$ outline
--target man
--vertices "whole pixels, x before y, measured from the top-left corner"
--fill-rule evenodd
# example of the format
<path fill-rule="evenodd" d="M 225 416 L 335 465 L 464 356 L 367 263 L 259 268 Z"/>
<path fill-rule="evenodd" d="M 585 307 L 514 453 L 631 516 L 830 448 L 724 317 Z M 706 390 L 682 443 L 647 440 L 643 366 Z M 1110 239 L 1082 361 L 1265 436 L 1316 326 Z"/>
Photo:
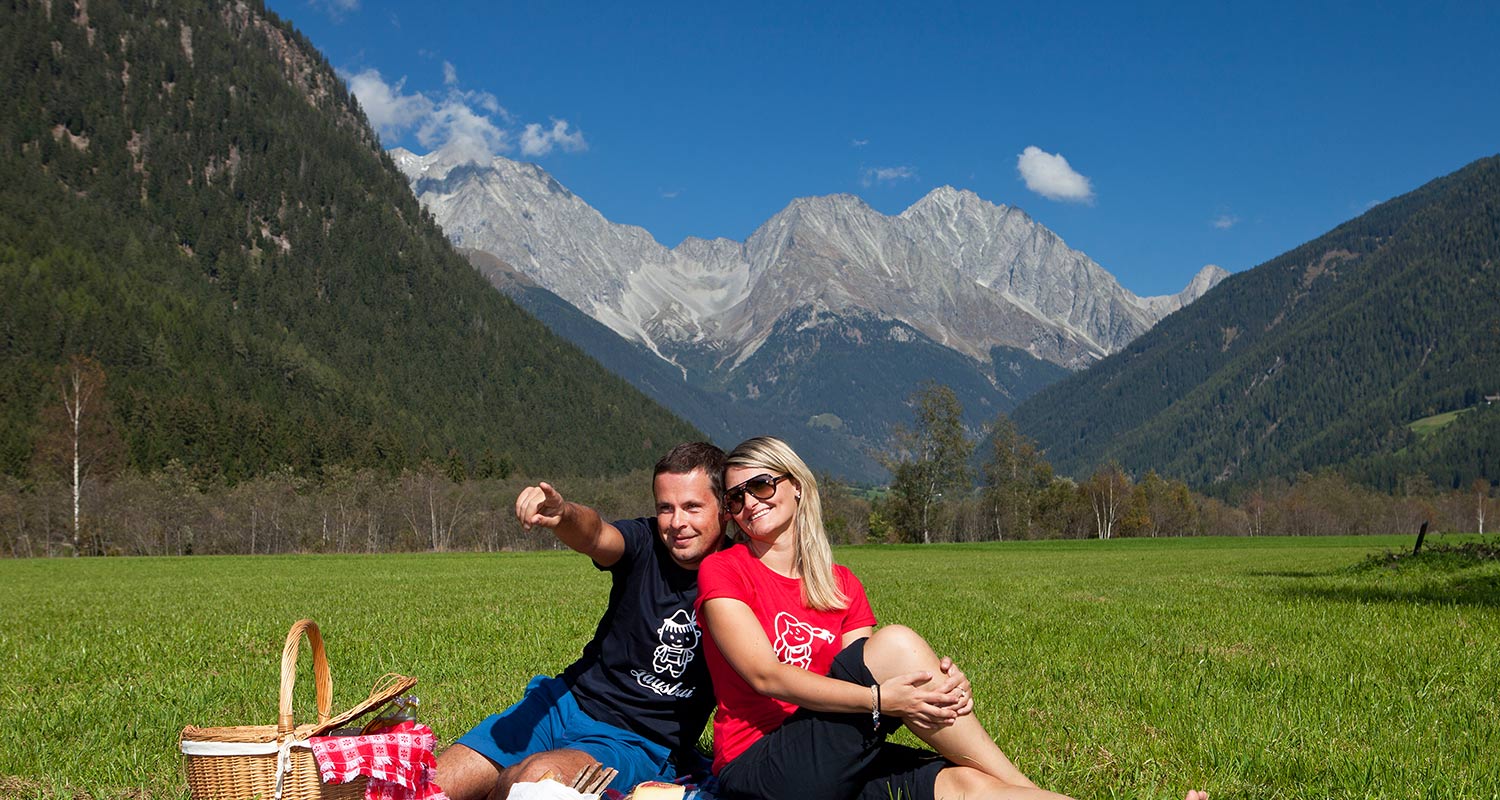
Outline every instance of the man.
<path fill-rule="evenodd" d="M 653 480 L 656 517 L 605 523 L 595 510 L 567 501 L 547 482 L 524 489 L 516 500 L 516 516 L 526 531 L 537 525 L 548 528 L 568 547 L 591 558 L 597 569 L 612 573 L 612 587 L 607 607 L 582 655 L 557 678 L 535 677 L 520 701 L 472 729 L 438 757 L 436 781 L 452 800 L 507 797 L 512 783 L 537 780 L 549 771 L 566 783 L 595 761 L 620 771 L 611 787 L 624 791 L 645 780 L 673 780 L 678 760 L 691 752 L 714 705 L 693 608 L 697 593 L 697 567 L 706 556 L 720 549 L 727 517 L 722 507 L 724 452 L 709 443 L 677 445 L 655 465 Z"/>

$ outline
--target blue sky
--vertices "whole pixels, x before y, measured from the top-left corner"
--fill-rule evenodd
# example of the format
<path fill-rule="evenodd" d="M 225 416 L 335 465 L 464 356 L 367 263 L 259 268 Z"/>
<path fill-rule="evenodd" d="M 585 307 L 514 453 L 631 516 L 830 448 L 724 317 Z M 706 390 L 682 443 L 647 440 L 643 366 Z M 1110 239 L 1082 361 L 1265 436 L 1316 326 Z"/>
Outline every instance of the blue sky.
<path fill-rule="evenodd" d="M 425 153 L 454 139 L 506 157 L 537 162 L 612 221 L 641 225 L 669 247 L 690 236 L 743 239 L 797 196 L 852 192 L 883 213 L 895 214 L 944 183 L 1026 211 L 1143 295 L 1178 291 L 1205 263 L 1240 272 L 1271 258 L 1382 202 L 1500 149 L 1500 3 L 1180 3 L 787 3 L 771 0 L 722 8 L 710 3 L 391 3 L 374 0 L 271 0 L 270 7 L 305 32 L 356 90 L 386 144 Z"/>

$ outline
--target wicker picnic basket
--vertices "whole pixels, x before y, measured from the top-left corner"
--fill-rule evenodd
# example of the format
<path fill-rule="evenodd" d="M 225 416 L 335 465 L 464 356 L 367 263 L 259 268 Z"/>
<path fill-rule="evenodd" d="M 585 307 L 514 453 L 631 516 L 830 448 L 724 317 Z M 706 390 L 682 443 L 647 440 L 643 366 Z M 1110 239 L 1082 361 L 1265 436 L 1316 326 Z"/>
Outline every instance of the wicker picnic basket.
<path fill-rule="evenodd" d="M 365 700 L 337 717 L 330 717 L 332 681 L 319 628 L 313 620 L 303 619 L 292 625 L 282 653 L 278 724 L 223 727 L 184 727 L 180 738 L 189 789 L 194 800 L 359 800 L 364 797 L 366 780 L 362 778 L 343 784 L 324 784 L 320 779 L 315 759 L 307 741 L 386 704 L 415 685 L 417 679 L 393 674 L 383 677 Z M 313 657 L 318 722 L 297 726 L 293 724 L 292 700 L 299 646 L 304 633 L 310 642 Z"/>

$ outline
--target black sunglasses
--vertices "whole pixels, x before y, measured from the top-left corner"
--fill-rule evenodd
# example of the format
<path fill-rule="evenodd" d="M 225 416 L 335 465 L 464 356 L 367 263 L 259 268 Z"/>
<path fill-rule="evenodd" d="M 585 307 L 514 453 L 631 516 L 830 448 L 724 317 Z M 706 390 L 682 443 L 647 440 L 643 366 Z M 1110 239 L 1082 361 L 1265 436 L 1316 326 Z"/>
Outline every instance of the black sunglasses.
<path fill-rule="evenodd" d="M 785 475 L 774 477 L 768 474 L 762 474 L 753 477 L 725 491 L 725 509 L 731 514 L 738 514 L 744 507 L 746 492 L 761 500 L 768 500 L 775 494 L 777 485 L 781 482 L 789 479 L 791 475 Z"/>

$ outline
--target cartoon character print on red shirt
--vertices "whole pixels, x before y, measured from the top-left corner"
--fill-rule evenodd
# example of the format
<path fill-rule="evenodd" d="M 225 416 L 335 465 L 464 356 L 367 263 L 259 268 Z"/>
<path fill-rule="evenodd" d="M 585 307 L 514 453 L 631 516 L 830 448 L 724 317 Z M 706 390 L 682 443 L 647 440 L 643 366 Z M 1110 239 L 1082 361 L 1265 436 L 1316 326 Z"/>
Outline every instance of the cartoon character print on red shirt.
<path fill-rule="evenodd" d="M 826 629 L 818 628 L 803 622 L 788 612 L 782 611 L 775 618 L 776 637 L 774 648 L 777 659 L 783 663 L 804 669 L 808 669 L 812 659 L 812 643 L 816 639 L 832 643 L 835 639 L 834 634 Z"/>

